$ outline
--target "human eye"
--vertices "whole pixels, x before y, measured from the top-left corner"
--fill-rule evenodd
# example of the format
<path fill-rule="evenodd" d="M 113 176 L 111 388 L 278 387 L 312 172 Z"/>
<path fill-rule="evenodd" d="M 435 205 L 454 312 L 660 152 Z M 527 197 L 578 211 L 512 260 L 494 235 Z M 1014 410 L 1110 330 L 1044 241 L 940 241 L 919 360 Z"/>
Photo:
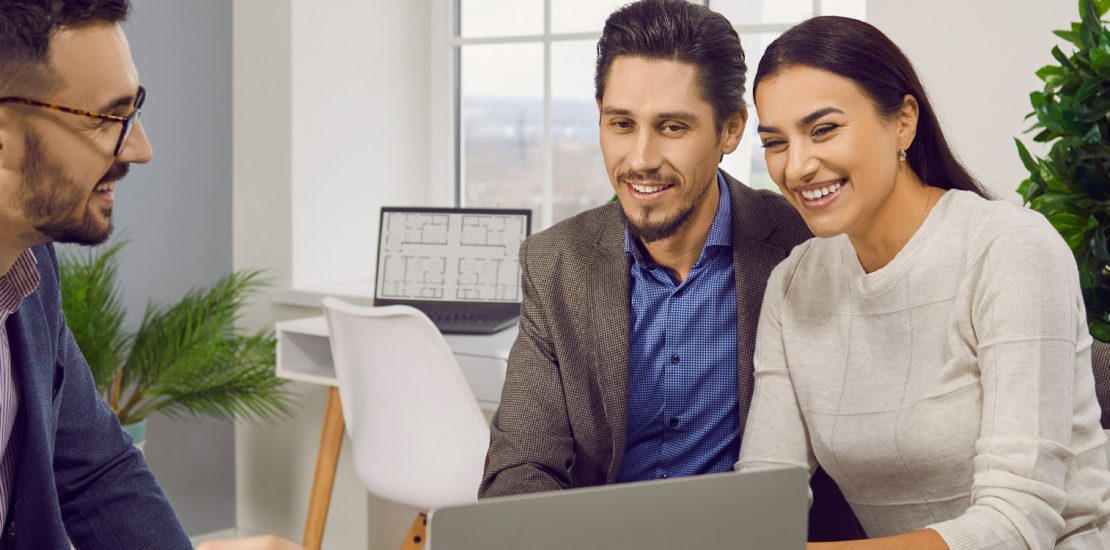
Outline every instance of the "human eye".
<path fill-rule="evenodd" d="M 665 134 L 674 136 L 683 134 L 688 128 L 686 125 L 678 123 L 666 123 L 661 126 L 661 131 Z"/>
<path fill-rule="evenodd" d="M 633 124 L 631 120 L 620 118 L 610 119 L 609 126 L 619 131 L 625 131 L 633 129 Z"/>
<path fill-rule="evenodd" d="M 773 150 L 773 151 L 782 149 L 787 144 L 784 140 L 776 138 L 769 138 L 761 140 L 761 145 L 764 149 Z"/>
<path fill-rule="evenodd" d="M 840 127 L 838 124 L 832 123 L 824 124 L 815 127 L 812 133 L 813 137 L 817 138 L 826 137 Z"/>

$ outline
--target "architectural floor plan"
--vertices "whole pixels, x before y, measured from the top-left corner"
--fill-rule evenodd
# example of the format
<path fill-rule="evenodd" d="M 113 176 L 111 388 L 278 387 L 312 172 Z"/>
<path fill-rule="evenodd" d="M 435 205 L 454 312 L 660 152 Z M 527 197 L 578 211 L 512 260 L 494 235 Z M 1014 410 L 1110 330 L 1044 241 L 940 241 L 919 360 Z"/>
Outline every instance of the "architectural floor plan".
<path fill-rule="evenodd" d="M 377 296 L 381 298 L 465 301 L 498 301 L 511 302 L 520 300 L 518 250 L 527 232 L 527 218 L 518 215 L 462 213 L 383 212 Z"/>

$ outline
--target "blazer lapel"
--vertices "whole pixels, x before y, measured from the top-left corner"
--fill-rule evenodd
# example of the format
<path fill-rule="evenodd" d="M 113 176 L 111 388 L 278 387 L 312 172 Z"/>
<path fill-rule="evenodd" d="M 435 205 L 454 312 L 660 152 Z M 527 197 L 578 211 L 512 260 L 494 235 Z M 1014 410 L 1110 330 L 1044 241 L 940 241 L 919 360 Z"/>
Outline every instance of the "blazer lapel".
<path fill-rule="evenodd" d="M 629 276 L 630 262 L 623 248 L 624 223 L 611 223 L 601 231 L 591 262 L 591 278 L 596 284 L 591 285 L 593 325 L 595 329 L 595 363 L 604 411 L 612 442 L 612 457 L 607 476 L 609 484 L 615 482 L 621 467 L 627 437 L 629 380 L 628 363 L 630 341 L 629 337 L 630 287 Z"/>
<path fill-rule="evenodd" d="M 5 323 L 8 336 L 14 380 L 19 393 L 19 409 L 12 435 L 17 438 L 16 480 L 14 491 L 25 504 L 38 498 L 35 484 L 50 480 L 49 470 L 43 470 L 42 465 L 50 465 L 49 450 L 53 445 L 52 436 L 54 432 L 49 412 L 51 405 L 51 390 L 57 367 L 53 361 L 52 346 L 49 340 L 36 339 L 33 335 L 47 335 L 52 334 L 36 292 L 23 300 L 19 308 Z"/>

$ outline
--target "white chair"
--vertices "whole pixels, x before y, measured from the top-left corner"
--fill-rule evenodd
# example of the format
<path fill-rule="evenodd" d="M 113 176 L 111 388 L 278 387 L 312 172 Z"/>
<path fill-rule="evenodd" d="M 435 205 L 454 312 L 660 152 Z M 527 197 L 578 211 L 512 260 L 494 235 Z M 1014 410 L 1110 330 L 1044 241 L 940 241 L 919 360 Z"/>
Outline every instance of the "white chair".
<path fill-rule="evenodd" d="M 421 510 L 402 548 L 422 548 L 427 510 L 476 500 L 489 440 L 489 427 L 446 341 L 431 321 L 420 311 L 409 306 L 359 307 L 328 296 L 322 303 L 327 321 L 346 431 L 352 440 L 356 474 L 368 491 L 382 498 Z"/>

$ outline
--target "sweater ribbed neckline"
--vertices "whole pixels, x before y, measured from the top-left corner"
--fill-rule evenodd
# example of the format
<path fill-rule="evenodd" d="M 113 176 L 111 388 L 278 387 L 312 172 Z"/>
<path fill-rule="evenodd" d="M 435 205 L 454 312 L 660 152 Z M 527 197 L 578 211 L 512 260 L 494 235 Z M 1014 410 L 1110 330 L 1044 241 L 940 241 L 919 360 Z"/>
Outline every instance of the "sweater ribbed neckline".
<path fill-rule="evenodd" d="M 951 205 L 952 199 L 957 193 L 948 189 L 937 201 L 922 224 L 906 244 L 887 265 L 871 273 L 866 273 L 847 235 L 840 235 L 842 257 L 850 272 L 856 291 L 863 295 L 875 295 L 886 291 L 904 276 L 907 271 L 915 265 L 921 253 L 943 226 Z"/>

